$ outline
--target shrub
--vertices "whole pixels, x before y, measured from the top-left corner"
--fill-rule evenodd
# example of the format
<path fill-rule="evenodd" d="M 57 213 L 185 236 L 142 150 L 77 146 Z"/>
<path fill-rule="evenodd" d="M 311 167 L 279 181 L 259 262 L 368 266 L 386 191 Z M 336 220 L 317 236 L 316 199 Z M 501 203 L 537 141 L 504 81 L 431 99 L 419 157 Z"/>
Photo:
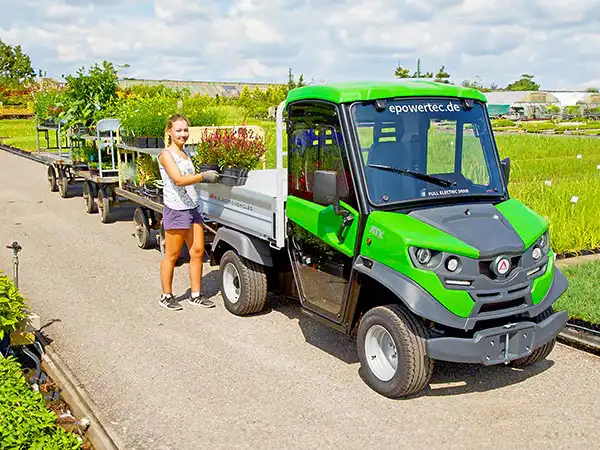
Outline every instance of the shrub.
<path fill-rule="evenodd" d="M 15 286 L 4 273 L 0 272 L 0 339 L 2 339 L 6 333 L 10 334 L 16 329 L 19 322 L 26 318 L 26 314 L 25 310 L 26 306 L 26 301 Z"/>
<path fill-rule="evenodd" d="M 74 435 L 68 433 L 56 424 L 57 417 L 46 408 L 44 399 L 40 393 L 32 391 L 24 378 L 21 367 L 13 357 L 7 358 L 0 357 L 0 449 L 64 450 L 81 448 L 81 444 Z"/>

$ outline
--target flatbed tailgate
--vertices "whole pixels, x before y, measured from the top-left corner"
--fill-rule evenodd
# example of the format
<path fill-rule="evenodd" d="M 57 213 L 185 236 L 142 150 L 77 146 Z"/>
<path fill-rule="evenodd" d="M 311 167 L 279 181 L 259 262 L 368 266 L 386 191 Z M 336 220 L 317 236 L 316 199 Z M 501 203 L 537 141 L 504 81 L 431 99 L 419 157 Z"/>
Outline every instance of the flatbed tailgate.
<path fill-rule="evenodd" d="M 213 184 L 201 184 L 200 193 L 204 214 L 210 219 L 221 224 L 265 240 L 274 241 L 276 234 L 276 197 L 277 173 L 275 169 L 259 170 L 249 172 L 248 179 L 244 186 L 229 187 L 219 183 Z"/>

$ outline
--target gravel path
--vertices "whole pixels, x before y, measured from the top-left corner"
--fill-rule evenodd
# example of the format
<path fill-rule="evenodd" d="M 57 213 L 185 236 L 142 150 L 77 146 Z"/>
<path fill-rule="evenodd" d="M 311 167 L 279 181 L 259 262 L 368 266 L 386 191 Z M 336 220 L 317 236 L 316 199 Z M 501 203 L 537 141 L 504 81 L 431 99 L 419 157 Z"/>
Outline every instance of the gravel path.
<path fill-rule="evenodd" d="M 227 313 L 218 295 L 216 309 L 196 310 L 186 304 L 181 312 L 165 311 L 157 306 L 159 253 L 155 250 L 139 250 L 133 237 L 132 208 L 122 207 L 117 222 L 102 225 L 97 214 L 86 215 L 79 188 L 73 198 L 63 199 L 48 190 L 44 166 L 0 151 L 0 269 L 11 273 L 11 252 L 3 247 L 16 239 L 23 247 L 20 269 L 21 288 L 46 325 L 44 332 L 100 409 L 99 414 L 128 449 L 271 448 L 340 448 L 351 449 L 378 448 L 587 448 L 600 440 L 600 359 L 559 344 L 547 361 L 521 371 L 503 367 L 487 367 L 438 363 L 430 388 L 418 398 L 392 402 L 370 390 L 359 378 L 354 341 L 304 317 L 294 303 L 273 303 L 266 313 L 250 318 L 240 318 Z M 188 287 L 186 264 L 176 269 L 175 282 L 176 293 L 183 294 Z M 204 290 L 217 295 L 216 272 L 207 268 Z"/>

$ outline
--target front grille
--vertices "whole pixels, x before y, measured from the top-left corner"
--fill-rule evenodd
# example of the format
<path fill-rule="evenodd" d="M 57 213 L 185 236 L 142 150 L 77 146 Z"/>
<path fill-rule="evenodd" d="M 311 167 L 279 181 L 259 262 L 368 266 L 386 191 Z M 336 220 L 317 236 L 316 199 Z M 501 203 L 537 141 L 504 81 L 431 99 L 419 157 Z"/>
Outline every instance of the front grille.
<path fill-rule="evenodd" d="M 525 297 L 522 297 L 511 300 L 507 300 L 505 301 L 484 303 L 480 305 L 479 313 L 483 313 L 496 312 L 509 309 L 518 307 L 526 304 Z"/>

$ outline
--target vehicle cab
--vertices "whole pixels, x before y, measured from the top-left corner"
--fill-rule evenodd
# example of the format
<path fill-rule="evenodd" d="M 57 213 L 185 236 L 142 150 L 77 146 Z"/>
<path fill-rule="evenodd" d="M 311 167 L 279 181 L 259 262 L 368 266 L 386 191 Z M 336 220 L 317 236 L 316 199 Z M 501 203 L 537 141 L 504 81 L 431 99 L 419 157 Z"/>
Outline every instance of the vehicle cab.
<path fill-rule="evenodd" d="M 565 279 L 555 266 L 546 220 L 509 195 L 510 160 L 500 161 L 482 92 L 471 89 L 425 81 L 383 83 L 345 83 L 297 88 L 289 92 L 285 105 L 288 160 L 288 193 L 285 205 L 287 224 L 287 250 L 298 296 L 306 312 L 342 332 L 357 334 L 359 358 L 368 384 L 377 391 L 392 398 L 422 390 L 431 375 L 434 360 L 489 364 L 510 363 L 525 366 L 545 357 L 551 352 L 555 338 L 567 321 L 566 312 L 552 313 L 551 305 L 568 287 Z"/>

